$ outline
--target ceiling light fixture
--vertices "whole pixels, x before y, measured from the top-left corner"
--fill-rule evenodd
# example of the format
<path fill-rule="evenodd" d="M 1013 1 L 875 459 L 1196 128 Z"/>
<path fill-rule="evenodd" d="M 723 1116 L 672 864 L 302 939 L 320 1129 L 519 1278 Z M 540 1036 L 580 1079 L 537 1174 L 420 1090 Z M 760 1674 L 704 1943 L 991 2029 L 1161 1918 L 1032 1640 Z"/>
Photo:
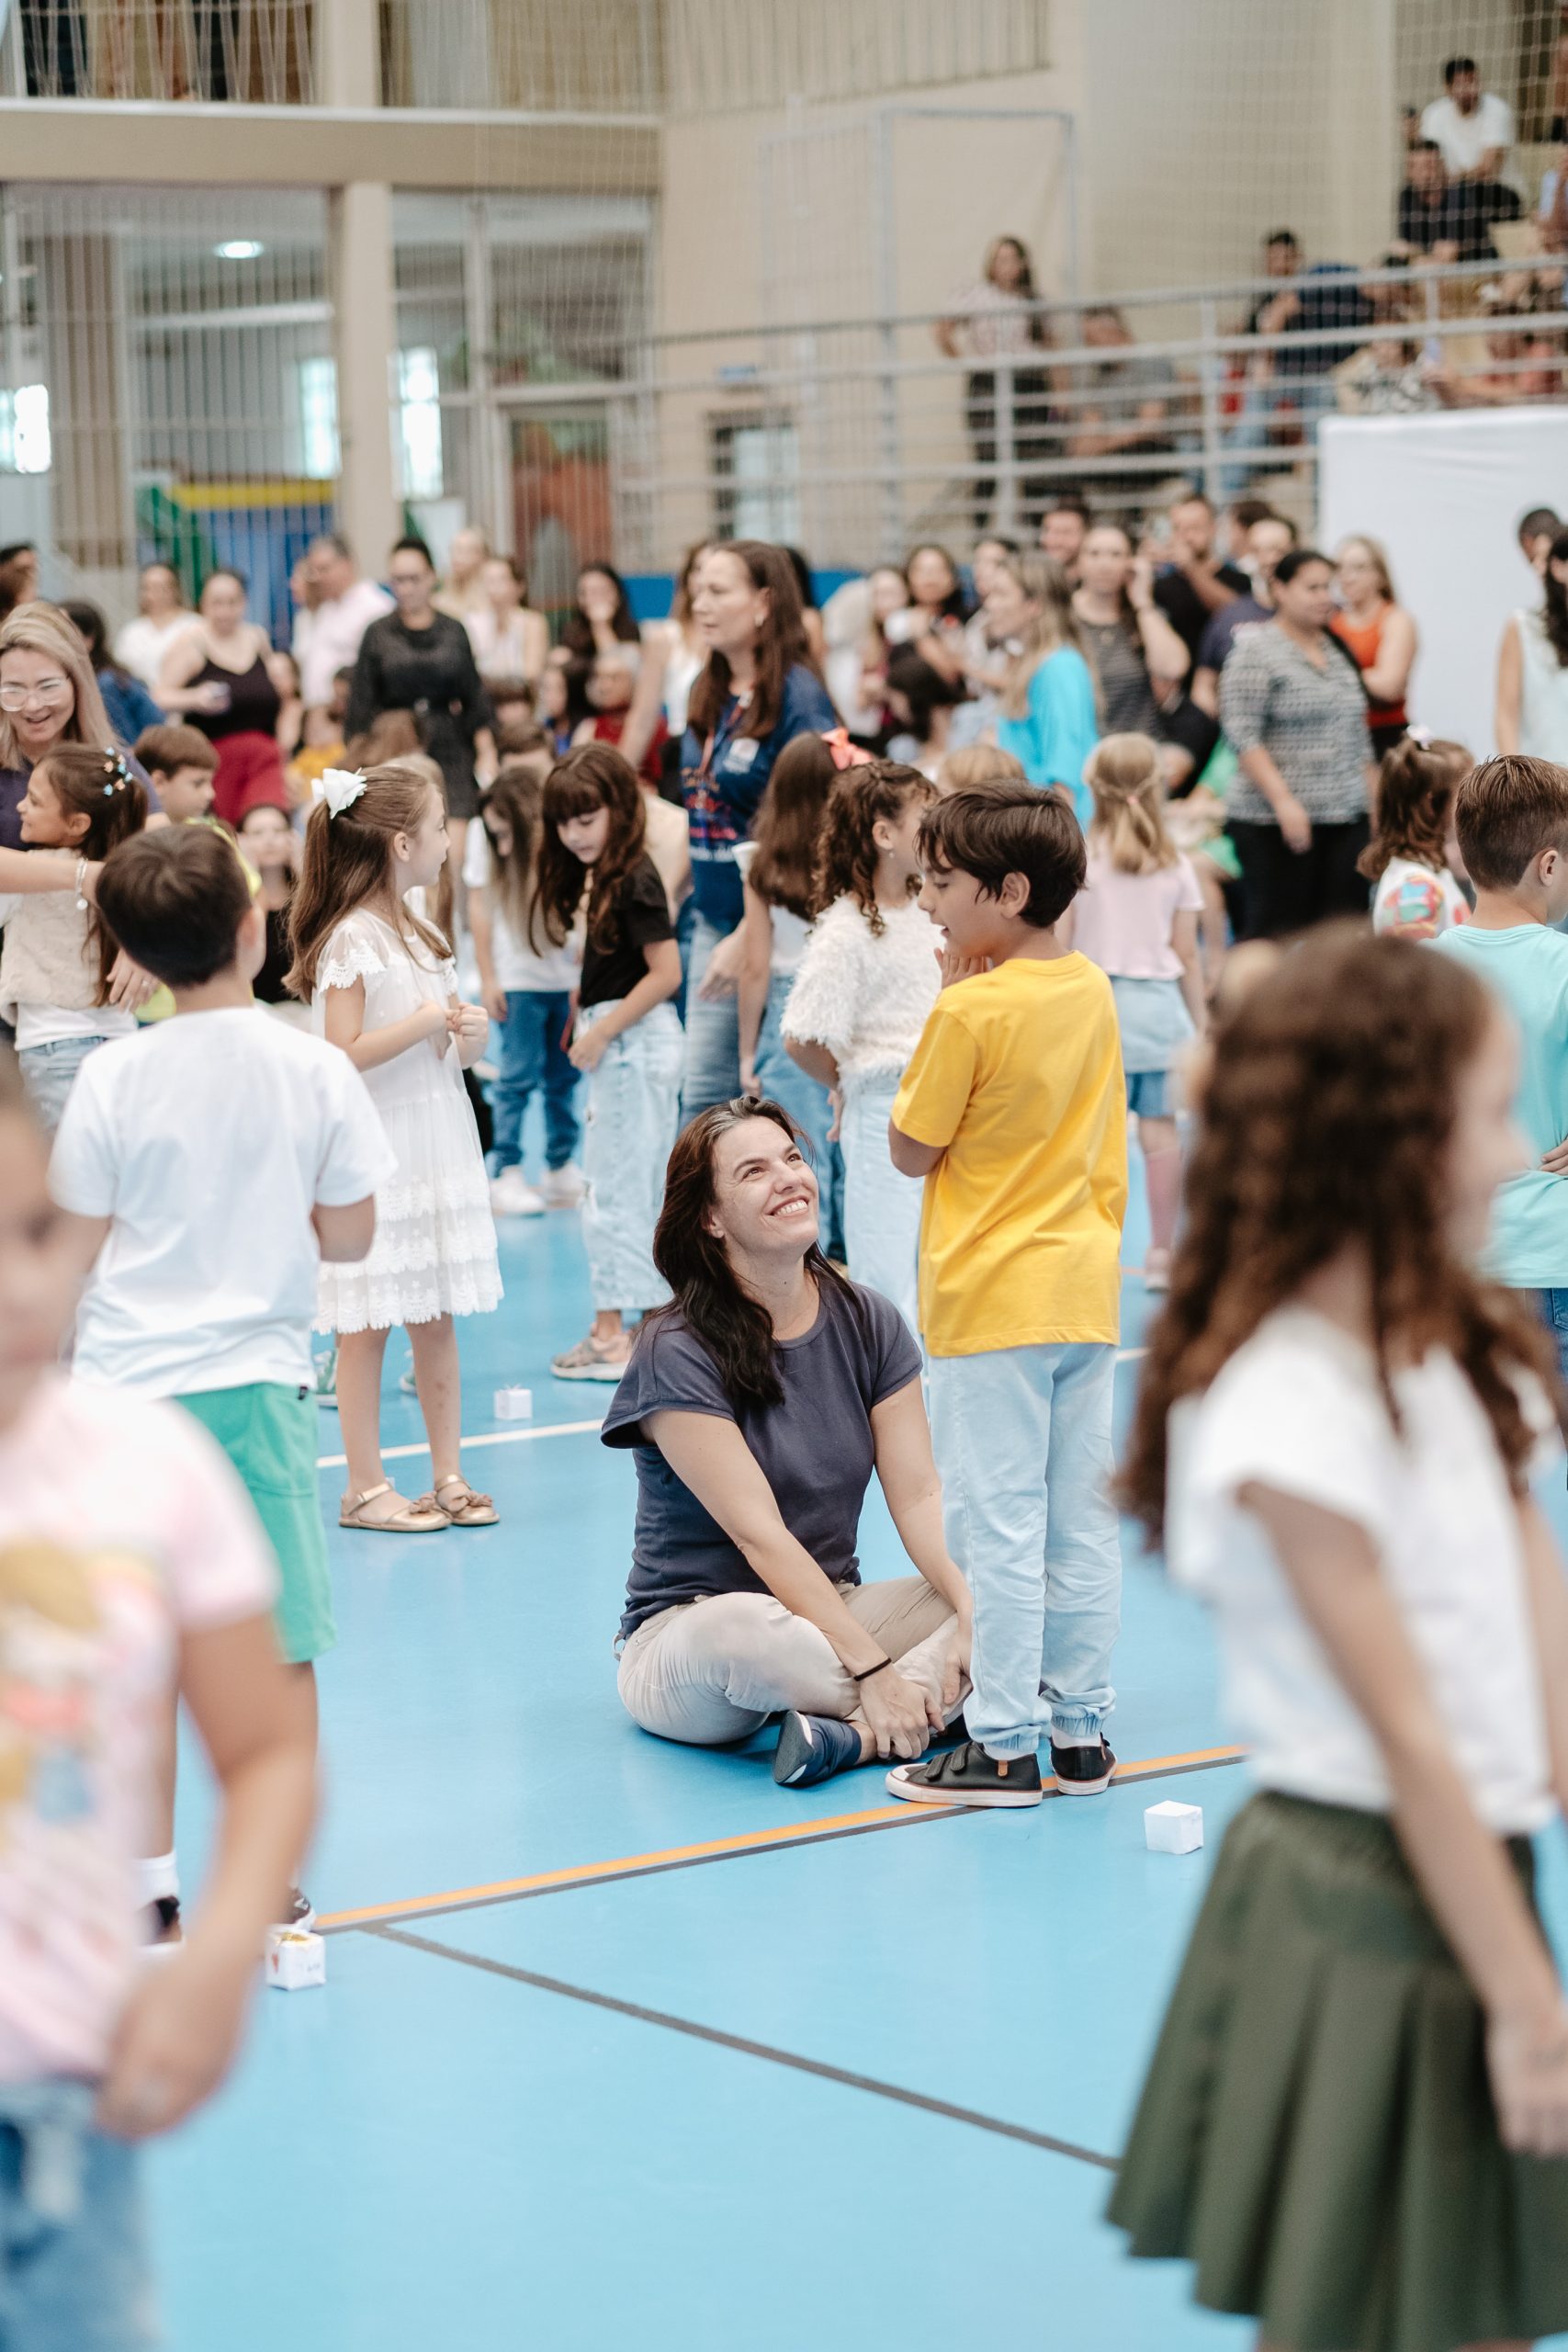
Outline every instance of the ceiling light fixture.
<path fill-rule="evenodd" d="M 248 261 L 261 257 L 265 248 L 259 241 L 242 238 L 224 241 L 217 244 L 213 249 L 217 257 L 230 261 Z"/>

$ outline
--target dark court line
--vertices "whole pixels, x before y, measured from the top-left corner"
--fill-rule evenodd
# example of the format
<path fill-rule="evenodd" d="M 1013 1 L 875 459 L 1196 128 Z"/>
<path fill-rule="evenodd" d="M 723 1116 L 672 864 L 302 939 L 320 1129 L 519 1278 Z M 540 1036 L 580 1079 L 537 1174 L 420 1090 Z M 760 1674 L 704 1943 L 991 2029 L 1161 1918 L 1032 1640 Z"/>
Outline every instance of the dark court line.
<path fill-rule="evenodd" d="M 463 1966 L 868 2094 L 1100 2168 L 1114 2172 L 1120 2160 L 1078 2144 L 861 2074 L 477 1954 L 388 1925 L 368 1925 L 359 1931 Z"/>

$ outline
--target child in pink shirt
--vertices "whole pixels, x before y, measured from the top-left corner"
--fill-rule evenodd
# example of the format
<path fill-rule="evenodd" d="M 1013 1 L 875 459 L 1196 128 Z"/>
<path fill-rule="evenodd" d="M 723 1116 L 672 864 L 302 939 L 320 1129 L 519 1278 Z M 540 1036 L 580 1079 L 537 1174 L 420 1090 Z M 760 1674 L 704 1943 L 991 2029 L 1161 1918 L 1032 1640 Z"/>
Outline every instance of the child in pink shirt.
<path fill-rule="evenodd" d="M 1172 1074 L 1184 1049 L 1206 1024 L 1198 936 L 1202 894 L 1190 863 L 1170 841 L 1164 820 L 1165 793 L 1159 748 L 1150 737 L 1128 732 L 1102 739 L 1084 771 L 1095 809 L 1089 831 L 1087 880 L 1068 917 L 1070 943 L 1110 976 L 1117 1005 L 1129 1109 L 1135 1116 L 1145 1162 L 1151 1234 L 1144 1272 L 1147 1290 L 1166 1290 L 1180 1188 L 1180 1158 Z"/>
<path fill-rule="evenodd" d="M 71 1385 L 58 1367 L 82 1273 L 64 1216 L 48 1199 L 44 1139 L 24 1100 L 14 1056 L 0 1049 L 0 2340 L 122 2352 L 151 2342 L 134 2141 L 174 2125 L 214 2090 L 231 2065 L 265 1936 L 310 1832 L 313 1778 L 310 1729 L 284 1676 L 269 1621 L 276 1571 L 246 1494 L 214 1442 L 176 1407 Z M 138 1964 L 138 1873 L 172 1697 L 177 1687 L 208 1747 L 223 1799 L 207 1897 L 183 1945 L 154 1969 Z"/>

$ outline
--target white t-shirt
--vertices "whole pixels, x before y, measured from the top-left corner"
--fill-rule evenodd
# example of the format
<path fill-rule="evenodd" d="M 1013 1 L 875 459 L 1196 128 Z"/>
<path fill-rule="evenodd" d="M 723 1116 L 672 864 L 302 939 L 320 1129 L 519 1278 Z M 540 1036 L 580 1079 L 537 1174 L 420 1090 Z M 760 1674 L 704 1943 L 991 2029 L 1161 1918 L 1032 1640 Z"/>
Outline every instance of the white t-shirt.
<path fill-rule="evenodd" d="M 1396 933 L 1417 940 L 1433 938 L 1469 921 L 1471 910 L 1455 878 L 1446 868 L 1435 869 L 1409 858 L 1393 858 L 1379 881 L 1372 910 L 1373 928 L 1377 933 Z"/>
<path fill-rule="evenodd" d="M 163 1397 L 265 1383 L 301 1385 L 313 1377 L 310 1336 L 315 1310 L 319 1256 L 310 1219 L 313 1205 L 345 1206 L 372 1195 L 396 1172 L 396 1159 L 363 1079 L 342 1050 L 269 1018 L 263 1006 L 179 1014 L 91 1056 L 75 1081 L 56 1140 L 49 1176 L 55 1199 L 72 1213 L 114 1220 L 79 1308 L 73 1373 L 82 1381 Z"/>
<path fill-rule="evenodd" d="M 1318 1505 L 1362 1526 L 1371 1537 L 1479 1815 L 1498 1834 L 1534 1834 L 1554 1812 L 1540 1679 L 1529 1617 L 1518 1518 L 1483 1410 L 1455 1360 L 1444 1350 L 1394 1376 L 1404 1437 L 1392 1428 L 1368 1351 L 1314 1312 L 1290 1306 L 1269 1316 L 1201 1396 L 1186 1399 L 1171 1414 L 1167 1555 L 1173 1573 L 1213 1604 L 1218 1621 L 1230 1718 L 1264 1787 L 1380 1814 L 1391 1808 L 1391 1790 L 1380 1749 L 1301 1611 L 1262 1523 L 1236 1504 L 1237 1490 L 1253 1480 Z M 1543 1394 L 1532 1380 L 1520 1382 L 1528 1414 L 1544 1434 L 1556 1426 Z"/>
<path fill-rule="evenodd" d="M 771 944 L 769 967 L 771 977 L 791 977 L 798 970 L 812 926 L 810 922 L 783 905 L 770 904 Z M 743 880 L 748 880 L 759 848 L 756 841 L 739 843 L 733 855 Z"/>
<path fill-rule="evenodd" d="M 490 835 L 482 821 L 469 825 L 463 864 L 463 880 L 469 888 L 487 888 L 491 930 L 491 959 L 496 985 L 505 991 L 571 992 L 581 980 L 581 942 L 576 933 L 559 948 L 541 953 L 530 949 L 513 930 L 495 875 L 495 864 Z"/>
<path fill-rule="evenodd" d="M 179 1636 L 265 1614 L 276 1600 L 276 1566 L 233 1468 L 204 1430 L 175 1407 L 85 1391 L 51 1372 L 13 1427 L 0 1433 L 0 1627 L 4 1634 L 7 1783 L 0 1798 L 0 2082 L 100 2075 L 138 1964 L 135 1859 L 149 1852 L 163 1729 L 175 1684 Z"/>
<path fill-rule="evenodd" d="M 1462 114 L 1450 96 L 1430 102 L 1422 113 L 1420 128 L 1422 139 L 1435 141 L 1441 150 L 1448 172 L 1457 175 L 1473 171 L 1485 153 L 1493 149 L 1511 150 L 1517 134 L 1513 112 L 1506 101 L 1493 93 L 1483 93 L 1471 114 Z"/>
<path fill-rule="evenodd" d="M 393 599 L 383 588 L 363 578 L 353 582 L 341 595 L 312 608 L 300 607 L 295 617 L 291 650 L 300 671 L 302 700 L 308 707 L 324 707 L 330 703 L 336 672 L 355 663 L 365 632 L 372 622 L 393 609 Z"/>
<path fill-rule="evenodd" d="M 182 611 L 161 622 L 141 615 L 127 623 L 118 634 L 114 646 L 116 660 L 155 694 L 163 662 L 174 642 L 198 625 L 198 616 L 191 611 Z"/>

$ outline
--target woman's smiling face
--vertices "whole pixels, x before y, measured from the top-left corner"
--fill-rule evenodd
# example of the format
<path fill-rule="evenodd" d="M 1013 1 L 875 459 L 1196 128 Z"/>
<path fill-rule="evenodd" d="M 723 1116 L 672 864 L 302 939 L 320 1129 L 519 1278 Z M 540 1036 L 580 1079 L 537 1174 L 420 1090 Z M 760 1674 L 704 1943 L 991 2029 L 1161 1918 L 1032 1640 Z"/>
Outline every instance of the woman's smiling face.
<path fill-rule="evenodd" d="M 732 1254 L 752 1259 L 802 1258 L 818 1237 L 818 1182 L 796 1139 L 771 1118 L 750 1117 L 722 1132 L 715 1142 L 713 1167 L 714 1204 L 709 1213 L 709 1227 Z"/>

